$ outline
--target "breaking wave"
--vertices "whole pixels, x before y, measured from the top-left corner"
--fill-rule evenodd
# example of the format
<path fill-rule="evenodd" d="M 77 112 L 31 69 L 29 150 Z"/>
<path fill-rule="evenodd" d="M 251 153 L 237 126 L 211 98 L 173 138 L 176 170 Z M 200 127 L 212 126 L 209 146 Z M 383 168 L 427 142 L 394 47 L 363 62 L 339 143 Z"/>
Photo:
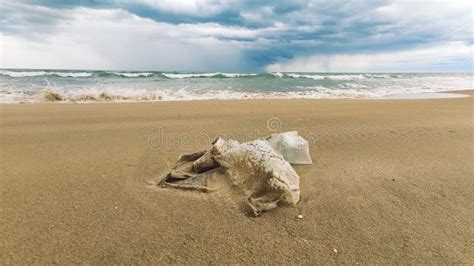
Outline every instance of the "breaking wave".
<path fill-rule="evenodd" d="M 12 77 L 16 78 L 27 77 L 49 76 L 68 77 L 92 77 L 94 73 L 88 72 L 61 72 L 39 71 L 16 71 L 1 70 L 0 75 Z"/>
<path fill-rule="evenodd" d="M 271 91 L 267 92 L 259 91 L 206 90 L 195 90 L 183 89 L 173 90 L 161 89 L 152 91 L 146 90 L 126 90 L 122 89 L 114 90 L 81 90 L 70 92 L 64 91 L 57 89 L 46 89 L 37 93 L 25 92 L 16 92 L 10 93 L 0 92 L 0 103 L 24 103 L 47 102 L 82 103 L 107 102 L 142 102 L 165 101 L 213 100 L 229 100 L 252 99 L 325 99 L 356 98 L 371 99 L 388 98 L 400 95 L 408 95 L 415 92 L 401 89 L 395 92 L 388 88 L 375 91 L 368 90 L 364 85 L 350 84 L 341 85 L 336 89 L 332 89 L 319 86 L 297 91 L 289 91 L 285 92 L 277 91 Z M 429 93 L 433 93 L 437 91 L 430 89 L 420 89 L 416 90 L 416 94 Z"/>
<path fill-rule="evenodd" d="M 37 102 L 111 102 L 134 101 L 157 101 L 227 99 L 308 98 L 312 99 L 323 98 L 381 98 L 404 94 L 430 93 L 444 91 L 466 89 L 472 89 L 473 79 L 473 73 L 420 74 L 412 73 L 291 73 L 285 72 L 239 73 L 210 72 L 206 73 L 174 72 L 161 72 L 73 70 L 26 70 L 0 69 L 0 103 Z"/>
<path fill-rule="evenodd" d="M 105 90 L 101 91 L 83 90 L 72 92 L 67 92 L 55 89 L 46 89 L 36 94 L 22 93 L 14 93 L 0 95 L 0 102 L 7 103 L 22 103 L 45 102 L 85 103 L 102 102 L 136 102 L 159 101 L 176 101 L 199 100 L 221 100 L 244 99 L 278 99 L 309 98 L 313 99 L 326 98 L 333 93 L 326 89 L 321 87 L 310 91 L 274 92 L 247 92 L 227 90 L 190 90 L 186 89 L 172 90 L 157 90 L 153 91 L 139 90 Z M 341 93 L 338 96 L 350 95 Z M 334 97 L 339 97 L 335 94 Z"/>
<path fill-rule="evenodd" d="M 77 78 L 98 77 L 105 78 L 109 77 L 126 78 L 146 78 L 151 77 L 169 79 L 182 79 L 205 78 L 253 78 L 257 77 L 262 78 L 281 78 L 323 80 L 347 80 L 370 79 L 379 79 L 400 78 L 400 75 L 392 74 L 318 74 L 296 73 L 283 73 L 279 72 L 257 73 L 229 73 L 221 72 L 199 73 L 177 73 L 155 72 L 133 72 L 111 71 L 79 71 L 75 72 L 55 71 L 35 71 L 25 70 L 21 71 L 17 70 L 0 70 L 0 76 L 16 78 L 22 78 L 41 77 L 54 76 L 64 78 Z"/>
<path fill-rule="evenodd" d="M 154 73 L 150 72 L 113 72 L 108 74 L 114 74 L 112 75 L 120 76 L 129 78 L 144 77 L 148 77 L 154 75 Z"/>
<path fill-rule="evenodd" d="M 401 75 L 389 74 L 337 74 L 323 75 L 307 74 L 287 73 L 283 75 L 283 74 L 280 73 L 275 76 L 280 77 L 303 78 L 317 80 L 349 80 L 372 79 L 378 79 L 401 78 Z"/>
<path fill-rule="evenodd" d="M 259 75 L 256 73 L 226 73 L 216 72 L 214 73 L 162 73 L 163 76 L 167 78 L 174 79 L 179 79 L 198 78 L 225 78 L 246 77 L 253 77 Z"/>

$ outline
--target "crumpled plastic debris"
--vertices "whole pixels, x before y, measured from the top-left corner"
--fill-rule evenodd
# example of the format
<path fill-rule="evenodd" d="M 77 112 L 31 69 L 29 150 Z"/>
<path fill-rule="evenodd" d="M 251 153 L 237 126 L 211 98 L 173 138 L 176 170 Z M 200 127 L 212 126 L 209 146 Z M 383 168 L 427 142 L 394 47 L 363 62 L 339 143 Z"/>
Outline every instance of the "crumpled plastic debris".
<path fill-rule="evenodd" d="M 297 131 L 291 131 L 289 132 L 273 134 L 266 139 L 272 147 L 272 148 L 278 152 L 283 156 L 285 160 L 292 164 L 312 164 L 311 158 L 309 154 L 309 144 L 307 140 L 300 136 Z"/>
<path fill-rule="evenodd" d="M 307 164 L 312 163 L 309 153 L 309 147 L 308 142 L 298 135 L 296 131 L 277 134 L 264 138 L 242 143 L 231 139 L 227 140 L 218 137 L 208 150 L 190 154 L 184 154 L 180 156 L 177 162 L 168 175 L 160 182 L 160 186 L 169 186 L 182 189 L 188 189 L 208 192 L 214 189 L 209 185 L 211 179 L 227 178 L 249 195 L 247 202 L 252 215 L 259 216 L 261 212 L 270 210 L 280 205 L 294 205 L 300 201 L 299 176 L 290 164 Z"/>

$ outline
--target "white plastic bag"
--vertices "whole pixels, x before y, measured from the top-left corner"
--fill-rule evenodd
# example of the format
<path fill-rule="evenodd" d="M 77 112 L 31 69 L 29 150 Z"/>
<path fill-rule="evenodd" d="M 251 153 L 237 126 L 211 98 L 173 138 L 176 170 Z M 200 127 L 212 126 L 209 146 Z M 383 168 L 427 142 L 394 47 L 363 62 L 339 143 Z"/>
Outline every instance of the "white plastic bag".
<path fill-rule="evenodd" d="M 298 134 L 297 130 L 278 134 L 274 134 L 264 139 L 258 139 L 243 143 L 230 139 L 217 138 L 208 150 L 191 154 L 185 154 L 181 156 L 176 164 L 160 183 L 161 186 L 170 186 L 185 189 L 192 189 L 202 191 L 211 191 L 218 186 L 213 186 L 213 182 L 218 179 L 226 178 L 230 179 L 235 187 L 240 187 L 248 197 L 248 205 L 252 210 L 251 214 L 258 216 L 261 212 L 271 210 L 281 204 L 295 205 L 300 199 L 299 176 L 290 163 L 297 164 L 312 164 L 309 154 L 309 143 Z"/>
<path fill-rule="evenodd" d="M 260 139 L 242 143 L 231 139 L 226 140 L 218 137 L 208 151 L 182 155 L 166 177 L 160 182 L 161 186 L 170 186 L 183 189 L 190 189 L 202 191 L 213 191 L 213 179 L 229 178 L 235 186 L 240 187 L 248 197 L 248 205 L 251 209 L 251 214 L 257 216 L 262 212 L 270 210 L 281 204 L 292 205 L 297 204 L 300 199 L 299 176 L 293 168 L 267 141 Z"/>
<path fill-rule="evenodd" d="M 296 130 L 288 132 L 273 134 L 266 139 L 270 144 L 272 148 L 283 156 L 285 160 L 292 164 L 312 164 L 311 158 L 309 154 L 309 143 L 305 139 L 300 136 Z"/>

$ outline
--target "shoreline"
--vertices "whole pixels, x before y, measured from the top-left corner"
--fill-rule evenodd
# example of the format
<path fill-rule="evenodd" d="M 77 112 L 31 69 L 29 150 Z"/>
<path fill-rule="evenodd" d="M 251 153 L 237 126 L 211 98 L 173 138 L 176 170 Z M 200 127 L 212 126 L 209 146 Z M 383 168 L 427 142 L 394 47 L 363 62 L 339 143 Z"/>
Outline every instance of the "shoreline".
<path fill-rule="evenodd" d="M 473 262 L 472 228 L 473 154 L 472 97 L 447 99 L 407 100 L 289 100 L 137 102 L 124 104 L 0 104 L 1 157 L 2 173 L 0 177 L 0 227 L 4 233 L 0 241 L 0 260 L 8 264 L 168 264 L 211 263 L 237 264 L 281 263 L 286 264 L 353 264 L 357 263 L 396 264 L 428 263 L 433 264 L 459 264 Z M 231 137 L 243 141 L 296 129 L 310 144 L 310 154 L 314 164 L 293 166 L 300 177 L 301 201 L 294 207 L 282 207 L 265 213 L 259 218 L 248 218 L 242 210 L 242 194 L 225 188 L 209 194 L 160 188 L 149 185 L 165 175 L 181 153 L 201 151 L 217 136 Z"/>
<path fill-rule="evenodd" d="M 124 100 L 120 101 L 49 101 L 27 102 L 0 103 L 0 105 L 31 104 L 100 104 L 104 103 L 108 104 L 112 103 L 146 103 L 169 102 L 184 102 L 207 101 L 237 101 L 260 100 L 376 100 L 374 101 L 383 100 L 418 100 L 441 99 L 446 99 L 468 97 L 474 95 L 474 89 L 469 90 L 464 90 L 443 91 L 437 92 L 415 93 L 391 95 L 379 98 L 364 98 L 350 97 L 346 98 L 342 97 L 328 98 L 247 98 L 213 99 L 194 99 L 172 100 L 160 100 L 138 101 L 130 101 Z"/>

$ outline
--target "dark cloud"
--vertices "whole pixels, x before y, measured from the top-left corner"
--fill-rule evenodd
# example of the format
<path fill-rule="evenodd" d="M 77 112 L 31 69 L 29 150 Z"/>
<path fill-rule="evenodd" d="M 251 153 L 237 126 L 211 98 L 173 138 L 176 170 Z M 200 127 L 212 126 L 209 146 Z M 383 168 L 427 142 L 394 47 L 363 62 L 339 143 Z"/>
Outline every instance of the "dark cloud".
<path fill-rule="evenodd" d="M 26 5 L 5 2 L 0 5 L 0 29 L 2 33 L 7 36 L 18 36 L 33 41 L 41 41 L 44 35 L 51 34 L 55 32 L 58 25 L 62 23 L 67 23 L 70 19 L 66 14 L 60 11 L 40 6 Z"/>
<path fill-rule="evenodd" d="M 239 49 L 245 66 L 258 69 L 281 60 L 286 60 L 307 55 L 370 52 L 374 53 L 395 50 L 400 50 L 446 42 L 460 41 L 469 44 L 473 44 L 472 21 L 472 10 L 458 8 L 447 2 L 433 4 L 424 2 L 364 1 L 312 1 L 308 0 L 230 1 L 209 0 L 190 3 L 183 1 L 166 1 L 85 0 L 77 1 L 31 0 L 15 4 L 9 3 L 2 3 L 0 13 L 1 30 L 5 35 L 36 39 L 44 35 L 53 34 L 63 25 L 70 21 L 69 12 L 77 8 L 84 8 L 104 10 L 119 10 L 160 23 L 165 23 L 179 27 L 183 25 L 217 25 L 213 28 L 187 31 L 191 43 L 194 39 L 209 38 L 217 40 L 220 44 Z M 188 37 L 180 35 L 180 41 Z"/>

